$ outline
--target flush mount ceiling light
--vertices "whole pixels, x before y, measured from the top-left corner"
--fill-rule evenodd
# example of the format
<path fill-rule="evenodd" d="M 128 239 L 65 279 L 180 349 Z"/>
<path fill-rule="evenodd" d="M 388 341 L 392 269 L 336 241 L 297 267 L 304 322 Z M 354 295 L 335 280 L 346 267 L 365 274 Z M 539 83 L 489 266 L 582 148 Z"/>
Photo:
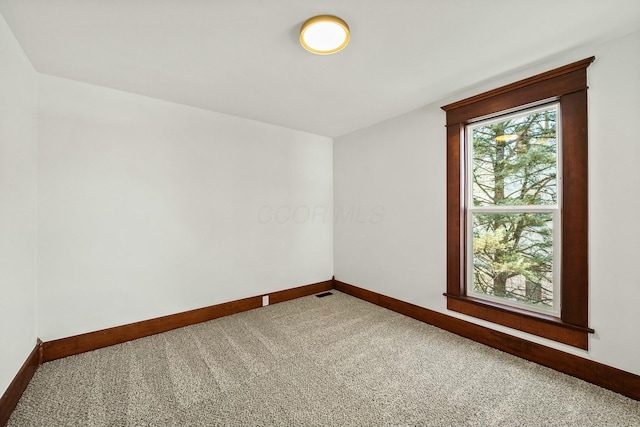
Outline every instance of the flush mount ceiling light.
<path fill-rule="evenodd" d="M 307 50 L 313 53 L 322 55 L 331 54 L 340 51 L 349 43 L 350 37 L 350 32 L 349 27 L 345 21 L 337 17 L 328 15 L 320 15 L 308 19 L 302 26 L 300 30 L 300 44 Z"/>

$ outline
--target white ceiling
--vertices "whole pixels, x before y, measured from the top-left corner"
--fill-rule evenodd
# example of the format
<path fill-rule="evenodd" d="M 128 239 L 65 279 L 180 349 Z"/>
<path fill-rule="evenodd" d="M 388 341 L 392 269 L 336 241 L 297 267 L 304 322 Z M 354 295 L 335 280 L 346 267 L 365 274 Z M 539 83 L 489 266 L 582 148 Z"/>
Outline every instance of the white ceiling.
<path fill-rule="evenodd" d="M 582 45 L 640 30 L 640 0 L 234 0 L 0 0 L 0 10 L 38 72 L 49 74 L 329 136 L 338 136 L 442 99 L 462 89 Z M 346 20 L 352 29 L 351 44 L 335 55 L 319 56 L 308 53 L 298 43 L 299 26 L 309 17 L 319 14 L 335 14 Z"/>

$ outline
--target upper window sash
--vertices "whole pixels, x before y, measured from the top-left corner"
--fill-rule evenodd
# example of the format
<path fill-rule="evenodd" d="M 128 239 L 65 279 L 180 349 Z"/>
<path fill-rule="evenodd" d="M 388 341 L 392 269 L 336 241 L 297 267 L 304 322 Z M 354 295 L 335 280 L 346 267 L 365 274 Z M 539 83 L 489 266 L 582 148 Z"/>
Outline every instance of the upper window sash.
<path fill-rule="evenodd" d="M 507 114 L 466 125 L 461 144 L 461 150 L 464 154 L 465 171 L 464 186 L 464 199 L 467 209 L 488 208 L 494 206 L 506 207 L 519 206 L 533 207 L 538 206 L 560 206 L 562 198 L 562 164 L 561 160 L 562 146 L 561 108 L 558 101 L 533 108 L 529 108 L 516 113 Z M 553 138 L 555 142 L 554 152 L 555 160 L 554 180 L 555 203 L 551 201 L 539 205 L 526 203 L 498 205 L 487 203 L 476 206 L 474 202 L 474 194 L 476 190 L 474 171 L 476 155 L 473 137 L 474 131 L 507 121 L 515 122 L 512 126 L 516 128 L 519 120 L 538 114 L 551 111 L 555 114 L 555 133 Z M 517 144 L 518 140 L 523 135 L 513 135 L 513 139 L 505 142 Z M 512 127 L 503 130 L 516 131 Z M 509 196 L 504 200 L 512 200 Z M 508 135 L 505 140 L 512 136 Z"/>

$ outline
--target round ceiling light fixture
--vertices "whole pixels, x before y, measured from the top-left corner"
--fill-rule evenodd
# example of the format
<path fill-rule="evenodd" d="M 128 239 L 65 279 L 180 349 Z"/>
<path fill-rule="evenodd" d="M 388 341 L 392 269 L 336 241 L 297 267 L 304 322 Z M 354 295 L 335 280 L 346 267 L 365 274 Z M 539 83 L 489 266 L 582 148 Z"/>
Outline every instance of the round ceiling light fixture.
<path fill-rule="evenodd" d="M 308 19 L 302 26 L 300 30 L 300 44 L 307 50 L 315 54 L 319 54 L 323 55 L 336 53 L 346 47 L 350 39 L 350 32 L 349 27 L 345 21 L 337 17 L 329 15 L 320 15 Z"/>

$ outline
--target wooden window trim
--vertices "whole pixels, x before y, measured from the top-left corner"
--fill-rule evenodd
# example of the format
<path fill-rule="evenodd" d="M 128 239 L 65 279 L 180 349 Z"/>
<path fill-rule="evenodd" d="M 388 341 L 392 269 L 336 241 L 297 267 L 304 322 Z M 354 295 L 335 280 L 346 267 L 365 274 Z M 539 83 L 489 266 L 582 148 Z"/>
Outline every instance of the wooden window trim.
<path fill-rule="evenodd" d="M 588 349 L 588 334 L 595 332 L 588 327 L 588 197 L 587 68 L 596 58 L 592 57 L 441 107 L 446 113 L 447 139 L 447 289 L 446 296 L 448 309 L 583 349 Z M 557 317 L 537 313 L 467 296 L 465 273 L 465 224 L 466 208 L 463 194 L 465 157 L 461 145 L 464 141 L 464 129 L 467 124 L 490 116 L 518 110 L 557 100 L 561 108 L 563 188 L 562 197 L 561 294 L 561 315 Z"/>

